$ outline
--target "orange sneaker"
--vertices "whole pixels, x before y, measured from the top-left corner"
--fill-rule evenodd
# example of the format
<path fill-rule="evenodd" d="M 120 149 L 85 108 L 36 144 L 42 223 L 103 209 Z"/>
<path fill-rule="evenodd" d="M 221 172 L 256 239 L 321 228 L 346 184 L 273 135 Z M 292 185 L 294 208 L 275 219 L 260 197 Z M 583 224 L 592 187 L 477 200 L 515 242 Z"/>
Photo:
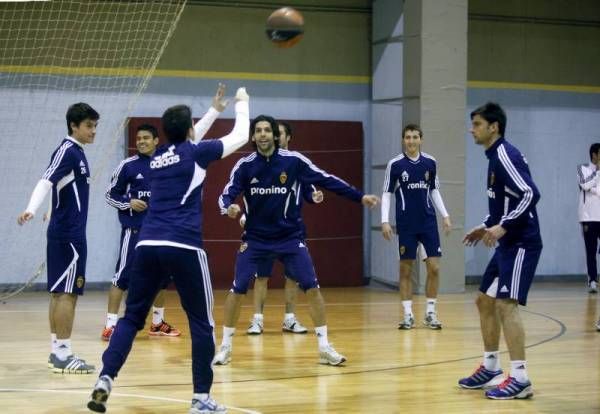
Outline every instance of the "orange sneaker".
<path fill-rule="evenodd" d="M 102 340 L 107 341 L 109 341 L 114 331 L 115 326 L 110 326 L 112 327 L 105 327 L 102 332 L 101 336 Z"/>
<path fill-rule="evenodd" d="M 152 323 L 149 331 L 149 335 L 154 336 L 163 336 L 176 337 L 181 335 L 180 331 L 172 326 L 168 323 L 163 320 L 160 324 L 156 324 Z"/>

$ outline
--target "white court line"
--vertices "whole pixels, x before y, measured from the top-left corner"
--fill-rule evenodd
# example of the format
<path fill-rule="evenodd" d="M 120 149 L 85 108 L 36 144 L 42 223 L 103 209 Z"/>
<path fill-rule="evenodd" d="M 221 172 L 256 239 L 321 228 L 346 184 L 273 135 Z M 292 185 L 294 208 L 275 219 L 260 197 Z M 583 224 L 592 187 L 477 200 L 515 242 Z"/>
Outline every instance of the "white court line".
<path fill-rule="evenodd" d="M 0 392 L 34 392 L 57 393 L 82 394 L 89 395 L 90 391 L 63 390 L 41 389 L 34 389 L 0 388 Z M 187 403 L 189 404 L 191 400 L 184 400 L 172 398 L 164 397 L 160 397 L 140 395 L 135 394 L 119 393 L 112 392 L 110 396 L 128 397 L 162 401 Z M 243 413 L 252 414 L 261 414 L 260 412 L 227 405 L 227 409 L 235 410 Z"/>

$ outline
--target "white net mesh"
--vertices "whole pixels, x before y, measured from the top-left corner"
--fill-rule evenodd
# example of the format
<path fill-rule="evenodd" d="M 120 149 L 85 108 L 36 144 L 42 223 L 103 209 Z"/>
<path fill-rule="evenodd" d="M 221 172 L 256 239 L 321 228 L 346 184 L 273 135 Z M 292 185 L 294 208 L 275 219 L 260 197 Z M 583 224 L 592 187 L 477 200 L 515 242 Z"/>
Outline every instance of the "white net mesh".
<path fill-rule="evenodd" d="M 108 221 L 114 220 L 114 212 L 98 207 L 112 167 L 123 157 L 123 128 L 130 110 L 147 85 L 185 6 L 186 0 L 94 1 L 57 0 L 28 2 L 0 2 L 0 108 L 1 142 L 4 155 L 0 167 L 4 197 L 0 197 L 0 228 L 3 238 L 0 254 L 0 300 L 11 296 L 33 282 L 42 271 L 45 258 L 45 240 L 41 218 L 44 211 L 39 211 L 33 222 L 19 228 L 15 218 L 25 207 L 32 189 L 48 164 L 51 154 L 67 133 L 65 115 L 68 106 L 76 102 L 86 102 L 99 112 L 101 117 L 95 143 L 85 148 L 92 172 L 88 235 L 93 231 L 102 231 Z M 94 260 L 105 260 L 102 255 L 92 254 L 104 246 L 95 246 L 88 236 L 88 269 Z"/>

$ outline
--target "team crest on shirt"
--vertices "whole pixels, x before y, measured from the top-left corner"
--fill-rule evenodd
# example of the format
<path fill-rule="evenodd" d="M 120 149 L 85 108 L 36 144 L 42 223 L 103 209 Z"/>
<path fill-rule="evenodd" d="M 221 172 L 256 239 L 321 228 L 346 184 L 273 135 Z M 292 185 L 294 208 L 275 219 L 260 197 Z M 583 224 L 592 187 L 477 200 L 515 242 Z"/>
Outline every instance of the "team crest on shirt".
<path fill-rule="evenodd" d="M 489 178 L 489 184 L 490 186 L 494 185 L 495 179 L 495 175 L 493 171 L 492 171 Z"/>
<path fill-rule="evenodd" d="M 247 249 L 248 245 L 246 242 L 242 242 L 239 249 L 239 252 L 242 253 Z"/>
<path fill-rule="evenodd" d="M 287 180 L 287 175 L 285 171 L 284 171 L 280 174 L 279 179 L 281 184 L 285 184 Z"/>
<path fill-rule="evenodd" d="M 405 246 L 401 245 L 399 250 L 401 255 L 403 255 L 404 254 L 406 249 Z"/>
<path fill-rule="evenodd" d="M 79 289 L 83 288 L 85 282 L 85 278 L 84 280 L 83 276 L 78 276 L 76 280 L 76 285 Z"/>
<path fill-rule="evenodd" d="M 407 182 L 409 178 L 409 174 L 405 171 L 403 171 L 401 175 L 401 177 L 403 182 Z"/>
<path fill-rule="evenodd" d="M 430 177 L 429 171 L 425 171 L 425 173 L 424 177 L 425 181 L 429 181 L 429 175 Z"/>

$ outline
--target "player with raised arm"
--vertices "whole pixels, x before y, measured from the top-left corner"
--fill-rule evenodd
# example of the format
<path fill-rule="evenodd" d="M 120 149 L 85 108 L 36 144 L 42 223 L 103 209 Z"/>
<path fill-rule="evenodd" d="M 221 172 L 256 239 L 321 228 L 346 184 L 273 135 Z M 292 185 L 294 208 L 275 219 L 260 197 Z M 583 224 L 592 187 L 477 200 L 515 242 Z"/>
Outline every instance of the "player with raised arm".
<path fill-rule="evenodd" d="M 105 195 L 107 202 L 118 210 L 119 220 L 122 226 L 120 252 L 108 297 L 108 310 L 105 327 L 101 335 L 102 339 L 108 341 L 113 332 L 118 319 L 118 313 L 123 294 L 128 288 L 132 263 L 140 229 L 150 201 L 150 162 L 159 142 L 158 131 L 152 125 L 144 124 L 137 127 L 136 138 L 137 154 L 122 161 L 113 173 L 110 185 Z M 171 279 L 166 279 L 162 288 L 155 299 L 152 310 L 152 322 L 148 335 L 172 337 L 180 335 L 180 331 L 165 321 L 164 316 L 165 290 Z M 202 139 L 219 114 L 225 109 L 227 102 L 224 98 L 225 86 L 219 83 L 212 105 L 202 119 L 194 125 L 195 133 L 194 143 Z"/>
<path fill-rule="evenodd" d="M 414 328 L 414 318 L 412 310 L 412 285 L 411 276 L 419 242 L 427 254 L 425 261 L 427 270 L 426 289 L 426 308 L 423 324 L 431 329 L 442 329 L 442 324 L 437 317 L 436 306 L 439 283 L 439 275 L 441 248 L 435 210 L 443 217 L 443 228 L 447 235 L 451 229 L 451 222 L 439 191 L 439 179 L 437 173 L 437 161 L 430 155 L 421 151 L 422 132 L 419 126 L 410 123 L 402 130 L 402 137 L 404 152 L 388 162 L 383 189 L 381 213 L 383 238 L 392 241 L 393 231 L 389 223 L 389 214 L 391 194 L 395 194 L 396 208 L 395 215 L 399 246 L 399 278 L 400 294 L 404 311 L 404 317 L 398 328 L 404 330 Z"/>
<path fill-rule="evenodd" d="M 204 140 L 197 143 L 190 142 L 195 136 L 190 107 L 179 105 L 166 109 L 162 117 L 162 126 L 169 144 L 162 147 L 154 154 L 150 163 L 152 201 L 141 229 L 134 259 L 124 317 L 119 320 L 107 348 L 102 357 L 103 367 L 87 407 L 94 412 L 105 412 L 113 382 L 126 360 L 137 332 L 142 329 L 153 300 L 165 279 L 172 276 L 189 322 L 192 344 L 193 396 L 189 414 L 214 413 L 226 413 L 226 408 L 213 400 L 209 394 L 213 381 L 212 360 L 215 348 L 214 338 L 213 295 L 206 253 L 203 249 L 202 228 L 202 191 L 208 165 L 231 154 L 247 142 L 249 123 L 249 98 L 244 88 L 239 88 L 236 94 L 236 117 L 234 127 L 230 134 L 217 140 Z"/>
<path fill-rule="evenodd" d="M 276 122 L 271 116 L 261 115 L 252 120 L 250 131 L 257 150 L 238 161 L 230 175 L 230 179 L 219 198 L 219 206 L 222 213 L 235 220 L 242 210 L 235 202 L 237 196 L 243 194 L 247 219 L 241 245 L 237 254 L 233 286 L 226 299 L 222 344 L 214 359 L 215 364 L 227 364 L 231 359 L 232 339 L 239 316 L 242 298 L 246 293 L 250 282 L 262 267 L 264 262 L 274 258 L 281 261 L 287 270 L 287 276 L 293 278 L 307 295 L 310 313 L 318 340 L 319 363 L 340 366 L 346 359 L 329 344 L 324 302 L 310 255 L 303 239 L 304 228 L 301 221 L 299 200 L 303 186 L 315 184 L 368 207 L 375 207 L 379 197 L 364 194 L 340 179 L 321 170 L 307 158 L 296 152 L 279 149 L 277 139 L 278 131 Z"/>

